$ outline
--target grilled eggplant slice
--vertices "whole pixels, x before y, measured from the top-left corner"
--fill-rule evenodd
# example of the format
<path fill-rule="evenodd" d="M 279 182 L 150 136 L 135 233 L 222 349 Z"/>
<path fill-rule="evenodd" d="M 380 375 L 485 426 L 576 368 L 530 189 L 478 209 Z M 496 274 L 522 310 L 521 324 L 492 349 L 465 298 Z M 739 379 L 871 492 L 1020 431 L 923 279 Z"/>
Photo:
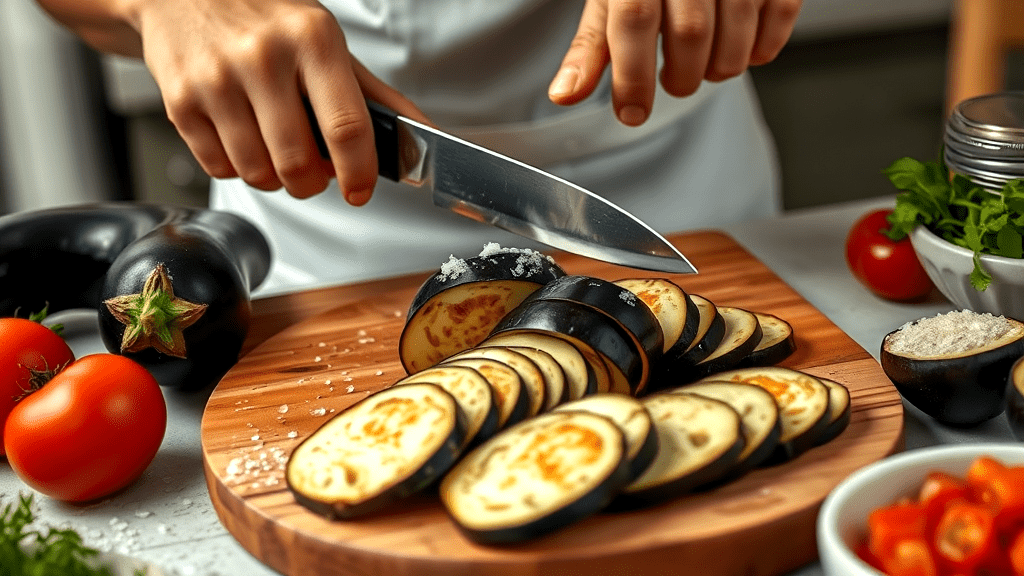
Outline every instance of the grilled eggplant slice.
<path fill-rule="evenodd" d="M 717 481 L 735 465 L 745 445 L 739 414 L 725 402 L 695 394 L 677 392 L 654 394 L 641 399 L 655 424 L 659 446 L 654 460 L 642 475 L 623 489 L 622 496 L 624 504 L 633 506 L 660 502 Z"/>
<path fill-rule="evenodd" d="M 526 330 L 509 330 L 488 338 L 482 345 L 498 345 L 533 348 L 550 354 L 562 368 L 566 381 L 565 401 L 575 400 L 596 392 L 598 385 L 598 377 L 591 365 L 576 346 L 564 339 L 549 333 Z M 604 374 L 603 379 L 607 382 L 607 369 L 603 363 L 600 367 Z"/>
<path fill-rule="evenodd" d="M 443 475 L 458 459 L 465 439 L 465 427 L 456 399 L 439 386 L 427 382 L 391 387 L 369 396 L 331 418 L 295 448 L 286 465 L 286 482 L 296 501 L 313 511 L 331 518 L 349 518 L 375 511 L 430 485 Z"/>
<path fill-rule="evenodd" d="M 830 379 L 818 378 L 829 388 L 829 423 L 816 442 L 817 445 L 822 445 L 838 437 L 848 426 L 852 416 L 852 404 L 849 389 L 840 383 Z"/>
<path fill-rule="evenodd" d="M 649 358 L 655 359 L 663 353 L 664 337 L 660 322 L 648 306 L 631 291 L 614 283 L 590 276 L 580 275 L 566 275 L 550 282 L 527 297 L 526 301 L 547 300 L 564 300 L 581 304 L 602 312 L 619 325 L 632 337 L 635 346 L 646 353 Z"/>
<path fill-rule="evenodd" d="M 637 348 L 632 339 L 621 326 L 593 308 L 573 302 L 561 300 L 537 300 L 523 303 L 502 319 L 494 329 L 494 335 L 505 331 L 526 329 L 544 331 L 561 337 L 573 343 L 595 367 L 595 373 L 600 369 L 596 364 L 603 363 L 607 366 L 610 378 L 607 389 L 598 384 L 598 392 L 609 391 L 630 394 L 647 386 L 645 378 L 649 371 L 649 359 L 643 351 Z"/>
<path fill-rule="evenodd" d="M 830 394 L 827 386 L 816 377 L 793 369 L 778 367 L 748 367 L 724 372 L 709 376 L 708 380 L 735 382 L 744 382 L 760 386 L 772 394 L 779 406 L 782 429 L 779 444 L 774 454 L 767 459 L 766 463 L 776 464 L 790 460 L 816 445 L 830 421 Z"/>
<path fill-rule="evenodd" d="M 657 370 L 658 376 L 653 388 L 662 389 L 673 387 L 694 380 L 694 366 L 709 356 L 719 345 L 725 337 L 726 326 L 724 316 L 718 312 L 718 307 L 710 300 L 694 293 L 689 296 L 699 312 L 699 321 L 696 336 L 685 350 L 679 351 L 675 349 L 663 355 Z"/>
<path fill-rule="evenodd" d="M 762 463 L 773 454 L 778 445 L 782 429 L 778 405 L 771 393 L 756 385 L 739 382 L 721 382 L 707 381 L 683 386 L 669 391 L 695 394 L 720 400 L 730 405 L 741 416 L 741 428 L 746 444 L 736 464 L 726 477 L 730 479 L 737 477 Z"/>
<path fill-rule="evenodd" d="M 536 364 L 542 373 L 545 387 L 543 404 L 540 411 L 547 412 L 568 399 L 568 392 L 565 371 L 559 362 L 548 352 L 542 349 L 524 346 L 508 346 L 509 349 L 526 356 Z"/>
<path fill-rule="evenodd" d="M 421 285 L 410 306 L 399 344 L 399 356 L 406 371 L 411 374 L 434 365 L 443 359 L 479 344 L 498 321 L 531 293 L 552 280 L 564 275 L 564 271 L 549 257 L 528 249 L 501 249 L 489 244 L 480 255 L 463 260 L 452 258 Z"/>
<path fill-rule="evenodd" d="M 663 354 L 675 356 L 680 354 L 688 348 L 696 336 L 700 320 L 700 313 L 696 304 L 682 288 L 670 280 L 663 278 L 629 278 L 615 281 L 616 284 L 633 292 L 651 309 L 661 326 L 663 334 Z"/>
<path fill-rule="evenodd" d="M 463 358 L 489 358 L 503 363 L 511 367 L 520 377 L 527 397 L 528 405 L 526 417 L 533 416 L 541 412 L 546 400 L 546 385 L 544 375 L 536 363 L 526 355 L 506 347 L 492 346 L 478 346 L 462 352 L 458 353 L 442 363 L 442 366 L 452 360 Z"/>
<path fill-rule="evenodd" d="M 593 395 L 555 407 L 555 411 L 567 411 L 580 410 L 604 416 L 610 419 L 621 428 L 625 436 L 630 472 L 630 482 L 640 476 L 652 462 L 657 452 L 658 438 L 650 414 L 638 399 L 623 394 L 606 393 Z"/>
<path fill-rule="evenodd" d="M 778 364 L 796 351 L 796 344 L 792 327 L 788 322 L 772 314 L 754 311 L 761 328 L 761 340 L 750 354 L 741 362 L 741 366 L 768 366 Z"/>
<path fill-rule="evenodd" d="M 529 410 L 529 395 L 517 371 L 506 363 L 488 358 L 461 358 L 446 361 L 444 366 L 461 366 L 474 369 L 484 377 L 491 386 L 498 414 L 498 430 L 502 429 L 526 418 Z"/>
<path fill-rule="evenodd" d="M 438 365 L 400 379 L 395 385 L 405 385 L 426 382 L 435 384 L 451 394 L 455 399 L 465 417 L 466 433 L 465 443 L 469 444 L 478 443 L 490 437 L 498 431 L 498 411 L 494 392 L 488 380 L 475 370 L 469 367 L 459 366 L 446 366 Z"/>
<path fill-rule="evenodd" d="M 458 528 L 470 539 L 481 544 L 507 544 L 534 538 L 558 529 L 601 510 L 628 481 L 629 473 L 624 434 L 609 418 L 582 411 L 547 412 L 502 432 L 464 457 L 442 480 L 440 488 L 441 501 Z"/>
<path fill-rule="evenodd" d="M 703 360 L 695 365 L 692 378 L 695 379 L 726 370 L 737 366 L 748 356 L 761 341 L 762 330 L 757 318 L 753 313 L 744 309 L 735 307 L 721 306 L 717 308 L 725 323 L 725 333 L 719 345 Z"/>

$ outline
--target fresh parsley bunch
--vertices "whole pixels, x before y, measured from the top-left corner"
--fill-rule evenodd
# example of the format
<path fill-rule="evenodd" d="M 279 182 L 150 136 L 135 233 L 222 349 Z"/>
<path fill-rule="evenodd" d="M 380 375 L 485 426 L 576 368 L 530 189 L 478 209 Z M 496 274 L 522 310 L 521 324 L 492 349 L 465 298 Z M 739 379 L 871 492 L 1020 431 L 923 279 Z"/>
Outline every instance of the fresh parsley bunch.
<path fill-rule="evenodd" d="M 1020 259 L 1024 254 L 1022 239 L 1024 235 L 1024 182 L 1016 179 L 1006 183 L 999 193 L 986 190 L 963 175 L 955 174 L 952 178 L 940 154 L 939 161 L 923 163 L 910 158 L 901 158 L 888 167 L 884 172 L 897 189 L 903 191 L 897 196 L 895 208 L 888 218 L 890 228 L 886 234 L 895 241 L 904 238 L 917 224 L 925 225 L 933 232 L 947 241 L 972 251 L 974 266 L 970 280 L 975 289 L 983 292 L 992 281 L 991 275 L 982 268 L 980 254 L 989 254 Z"/>
<path fill-rule="evenodd" d="M 105 566 L 96 566 L 92 560 L 98 555 L 98 551 L 84 545 L 80 535 L 72 529 L 37 528 L 33 526 L 34 518 L 31 495 L 20 495 L 17 504 L 7 504 L 0 512 L 0 576 L 112 576 L 112 570 Z"/>

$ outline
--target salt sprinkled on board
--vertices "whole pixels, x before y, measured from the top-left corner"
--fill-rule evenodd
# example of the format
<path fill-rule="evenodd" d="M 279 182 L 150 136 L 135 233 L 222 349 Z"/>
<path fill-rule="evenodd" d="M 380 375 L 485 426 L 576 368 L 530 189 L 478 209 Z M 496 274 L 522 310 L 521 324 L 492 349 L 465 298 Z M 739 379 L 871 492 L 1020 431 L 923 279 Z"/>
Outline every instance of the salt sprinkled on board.
<path fill-rule="evenodd" d="M 894 353 L 922 357 L 935 357 L 960 354 L 982 347 L 1018 328 L 1002 316 L 995 316 L 989 313 L 977 313 L 970 310 L 961 310 L 922 319 L 904 324 L 887 339 L 889 350 Z"/>

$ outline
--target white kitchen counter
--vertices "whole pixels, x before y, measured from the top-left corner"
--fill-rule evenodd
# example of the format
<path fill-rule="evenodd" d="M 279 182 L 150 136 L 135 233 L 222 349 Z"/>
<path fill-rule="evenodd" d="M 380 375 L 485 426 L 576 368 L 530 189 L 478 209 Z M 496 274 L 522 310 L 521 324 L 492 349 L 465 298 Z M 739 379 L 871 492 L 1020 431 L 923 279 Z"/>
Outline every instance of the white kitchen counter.
<path fill-rule="evenodd" d="M 166 391 L 169 415 L 167 437 L 152 464 L 138 481 L 118 495 L 88 506 L 67 505 L 36 495 L 41 522 L 52 525 L 67 525 L 78 530 L 89 545 L 151 562 L 167 575 L 233 575 L 260 576 L 277 574 L 249 555 L 221 525 L 210 502 L 203 474 L 200 438 L 200 422 L 206 398 L 203 394 L 187 395 Z M 858 284 L 848 272 L 844 257 L 844 240 L 850 225 L 869 209 L 892 206 L 892 198 L 878 199 L 796 211 L 777 219 L 749 222 L 724 229 L 876 358 L 883 335 L 906 322 L 953 309 L 947 301 L 937 299 L 917 304 L 895 304 L 878 299 Z M 908 449 L 939 443 L 951 443 L 973 440 L 1008 440 L 1013 439 L 1003 416 L 971 430 L 956 430 L 940 426 L 907 405 L 906 410 L 906 445 Z M 96 336 L 95 315 L 82 312 L 64 314 L 65 332 L 77 354 L 104 351 Z M 0 506 L 27 489 L 5 463 L 0 463 Z M 822 573 L 816 562 L 796 572 L 800 576 L 814 576 Z"/>

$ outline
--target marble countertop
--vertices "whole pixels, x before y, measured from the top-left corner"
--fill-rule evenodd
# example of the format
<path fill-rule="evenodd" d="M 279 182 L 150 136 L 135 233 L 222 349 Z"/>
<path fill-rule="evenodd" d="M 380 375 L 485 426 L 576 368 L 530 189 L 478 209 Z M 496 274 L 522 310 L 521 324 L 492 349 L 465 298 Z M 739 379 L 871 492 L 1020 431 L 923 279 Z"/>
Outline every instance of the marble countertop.
<path fill-rule="evenodd" d="M 37 495 L 35 499 L 40 522 L 78 529 L 87 545 L 150 563 L 164 575 L 214 575 L 245 574 L 252 576 L 277 574 L 246 552 L 222 526 L 210 502 L 203 473 L 199 426 L 207 396 L 166 393 L 169 415 L 167 433 L 157 457 L 139 480 L 114 497 L 84 506 L 68 505 Z M 844 260 L 844 238 L 851 224 L 869 209 L 892 206 L 891 197 L 792 211 L 779 218 L 748 222 L 723 228 L 877 359 L 879 346 L 885 334 L 906 322 L 954 309 L 951 304 L 938 296 L 922 303 L 900 304 L 880 300 L 858 284 L 849 273 Z M 1003 415 L 970 430 L 951 429 L 938 424 L 906 405 L 906 447 L 910 449 L 942 443 L 1013 440 Z M 79 311 L 62 313 L 67 337 L 77 355 L 105 351 L 97 338 L 95 314 Z M 0 506 L 12 502 L 18 494 L 29 491 L 4 462 L 0 464 Z M 823 572 L 816 562 L 795 571 L 794 576 L 817 576 Z"/>

